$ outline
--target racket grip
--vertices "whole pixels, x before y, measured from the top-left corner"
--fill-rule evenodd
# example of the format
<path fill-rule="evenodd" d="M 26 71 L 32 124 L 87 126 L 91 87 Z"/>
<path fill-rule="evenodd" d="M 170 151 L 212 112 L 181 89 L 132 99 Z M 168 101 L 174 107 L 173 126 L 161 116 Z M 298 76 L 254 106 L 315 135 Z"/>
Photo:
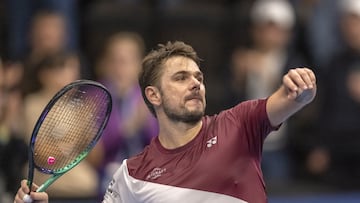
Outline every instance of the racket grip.
<path fill-rule="evenodd" d="M 31 197 L 29 196 L 31 195 L 25 194 L 23 198 L 24 203 L 32 203 L 33 201 Z"/>

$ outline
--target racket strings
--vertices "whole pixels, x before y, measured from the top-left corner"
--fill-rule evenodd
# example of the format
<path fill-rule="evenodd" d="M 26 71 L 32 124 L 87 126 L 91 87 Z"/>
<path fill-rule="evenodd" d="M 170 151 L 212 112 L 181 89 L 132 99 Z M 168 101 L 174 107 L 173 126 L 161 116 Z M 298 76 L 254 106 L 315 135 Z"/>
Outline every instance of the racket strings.
<path fill-rule="evenodd" d="M 47 114 L 38 132 L 37 139 L 34 148 L 34 160 L 37 166 L 53 171 L 60 170 L 74 162 L 79 155 L 89 150 L 94 142 L 100 128 L 106 116 L 107 105 L 101 105 L 109 101 L 108 95 L 103 90 L 89 86 L 84 89 L 74 89 L 70 90 L 57 101 Z"/>

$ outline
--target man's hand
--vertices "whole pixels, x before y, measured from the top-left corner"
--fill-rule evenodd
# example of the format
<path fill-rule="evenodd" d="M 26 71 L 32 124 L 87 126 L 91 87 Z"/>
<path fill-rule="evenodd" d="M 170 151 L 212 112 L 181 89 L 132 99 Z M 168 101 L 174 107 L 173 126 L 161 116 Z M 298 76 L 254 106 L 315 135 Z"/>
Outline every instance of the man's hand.
<path fill-rule="evenodd" d="M 283 78 L 283 84 L 287 92 L 287 97 L 292 100 L 294 100 L 297 102 L 305 104 L 310 103 L 314 98 L 316 94 L 316 79 L 315 75 L 312 70 L 311 70 L 307 68 L 297 68 L 295 69 L 291 69 Z"/>
<path fill-rule="evenodd" d="M 22 180 L 21 182 L 21 186 L 18 191 L 15 197 L 14 202 L 15 203 L 26 203 L 26 201 L 24 201 L 24 196 L 28 195 L 30 193 L 30 197 L 33 201 L 35 203 L 48 203 L 48 197 L 47 193 L 43 192 L 31 192 L 29 190 L 28 186 L 27 185 L 27 180 Z M 35 191 L 38 187 L 39 186 L 33 185 L 32 190 L 33 191 Z"/>
<path fill-rule="evenodd" d="M 294 69 L 291 69 L 287 74 L 283 76 L 283 83 L 281 87 L 273 94 L 268 99 L 266 108 L 270 122 L 273 126 L 277 126 L 283 122 L 300 109 L 307 104 L 311 102 L 314 98 L 316 94 L 316 79 L 315 75 L 311 69 L 305 68 L 298 68 Z"/>

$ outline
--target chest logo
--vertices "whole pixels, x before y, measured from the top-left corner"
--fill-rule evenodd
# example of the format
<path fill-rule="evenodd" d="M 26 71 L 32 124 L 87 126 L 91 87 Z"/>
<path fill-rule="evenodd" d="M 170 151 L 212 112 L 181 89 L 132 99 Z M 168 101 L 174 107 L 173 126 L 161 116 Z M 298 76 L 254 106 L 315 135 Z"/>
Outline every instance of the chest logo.
<path fill-rule="evenodd" d="M 154 180 L 158 178 L 164 173 L 166 172 L 166 168 L 156 168 L 158 167 L 154 168 L 147 176 L 146 179 L 149 180 L 149 179 Z"/>
<path fill-rule="evenodd" d="M 216 136 L 212 138 L 207 141 L 207 147 L 209 148 L 216 144 L 217 142 L 217 136 Z"/>

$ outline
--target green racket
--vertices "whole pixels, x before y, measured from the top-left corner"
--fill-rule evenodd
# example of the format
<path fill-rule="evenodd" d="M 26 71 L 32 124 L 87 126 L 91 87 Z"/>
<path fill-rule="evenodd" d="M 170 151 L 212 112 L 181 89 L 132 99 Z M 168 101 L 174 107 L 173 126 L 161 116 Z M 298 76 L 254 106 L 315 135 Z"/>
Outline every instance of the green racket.
<path fill-rule="evenodd" d="M 110 115 L 112 106 L 112 101 L 111 96 L 107 89 L 99 83 L 87 80 L 80 80 L 67 85 L 54 96 L 47 105 L 40 116 L 34 128 L 29 145 L 29 162 L 28 185 L 30 189 L 32 184 L 34 175 L 34 167 L 41 172 L 52 175 L 37 189 L 37 192 L 43 192 L 55 181 L 64 174 L 81 162 L 88 154 L 98 141 L 106 125 Z M 24 201 L 30 202 L 33 200 L 25 198 Z"/>

